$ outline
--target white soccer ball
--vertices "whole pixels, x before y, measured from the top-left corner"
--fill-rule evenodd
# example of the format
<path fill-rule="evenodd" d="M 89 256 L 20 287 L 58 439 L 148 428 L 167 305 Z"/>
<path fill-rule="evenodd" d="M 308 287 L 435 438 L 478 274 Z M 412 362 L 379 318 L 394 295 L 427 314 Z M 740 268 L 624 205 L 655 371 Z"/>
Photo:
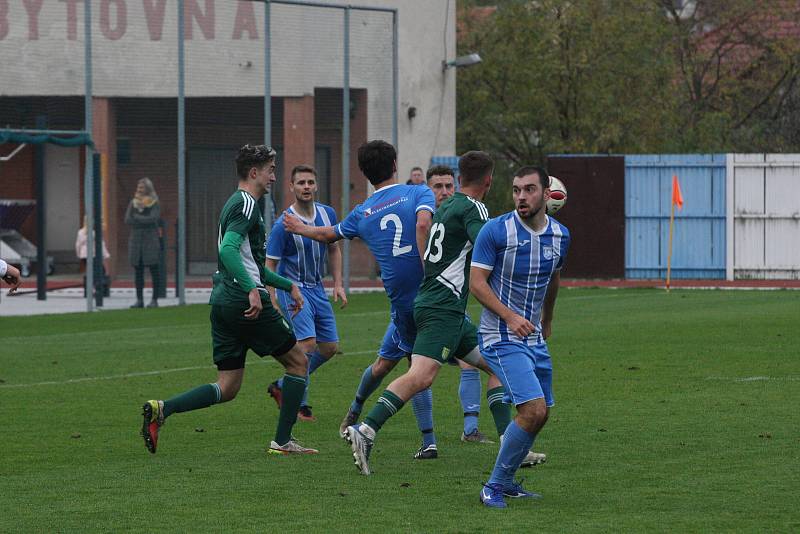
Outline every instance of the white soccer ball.
<path fill-rule="evenodd" d="M 567 198 L 567 191 L 563 182 L 559 179 L 553 176 L 550 176 L 550 197 L 546 203 L 546 213 L 549 215 L 553 215 L 561 209 L 566 204 Z"/>

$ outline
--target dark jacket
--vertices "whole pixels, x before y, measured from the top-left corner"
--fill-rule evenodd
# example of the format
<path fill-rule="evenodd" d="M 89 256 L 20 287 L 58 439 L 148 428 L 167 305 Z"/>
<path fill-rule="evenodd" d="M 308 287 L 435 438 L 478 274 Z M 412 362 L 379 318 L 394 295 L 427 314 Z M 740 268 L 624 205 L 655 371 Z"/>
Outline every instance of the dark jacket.
<path fill-rule="evenodd" d="M 125 223 L 131 226 L 131 232 L 128 244 L 129 259 L 132 266 L 145 265 L 155 265 L 159 263 L 159 252 L 160 246 L 159 239 L 158 224 L 160 217 L 160 207 L 158 203 L 139 211 L 133 207 L 133 199 L 128 206 L 125 217 Z"/>

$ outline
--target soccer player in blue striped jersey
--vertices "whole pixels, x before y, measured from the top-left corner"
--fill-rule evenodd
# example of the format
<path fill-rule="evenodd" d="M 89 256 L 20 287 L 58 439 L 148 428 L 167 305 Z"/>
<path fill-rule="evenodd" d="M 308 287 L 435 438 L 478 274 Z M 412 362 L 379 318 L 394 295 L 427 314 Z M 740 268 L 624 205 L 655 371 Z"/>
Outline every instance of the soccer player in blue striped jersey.
<path fill-rule="evenodd" d="M 400 360 L 406 358 L 413 347 L 416 337 L 416 328 L 413 317 L 414 301 L 423 276 L 423 264 L 419 250 L 424 250 L 435 204 L 434 194 L 426 185 L 414 186 L 397 183 L 396 149 L 385 141 L 375 140 L 360 146 L 358 153 L 359 168 L 375 188 L 374 194 L 356 208 L 339 224 L 324 227 L 307 225 L 294 215 L 285 212 L 283 221 L 286 230 L 322 242 L 331 243 L 343 238 L 352 239 L 358 236 L 365 242 L 379 264 L 383 283 L 391 304 L 391 319 L 375 362 L 364 371 L 353 402 L 340 426 L 342 436 L 347 427 L 355 423 L 363 408 L 363 404 Z M 415 395 L 415 415 L 423 435 L 423 444 L 415 458 L 432 458 L 436 455 L 421 456 L 426 449 L 435 450 L 435 436 L 433 432 L 432 404 L 430 390 L 426 389 Z"/>
<path fill-rule="evenodd" d="M 311 374 L 335 355 L 338 348 L 338 336 L 333 311 L 322 282 L 325 271 L 326 259 L 330 257 L 330 270 L 334 281 L 333 296 L 335 302 L 341 299 L 343 308 L 348 303 L 342 283 L 342 256 L 338 243 L 323 244 L 302 236 L 290 234 L 284 230 L 282 216 L 274 223 L 266 245 L 266 262 L 267 268 L 294 282 L 303 294 L 305 305 L 293 318 L 290 309 L 292 305 L 291 295 L 280 289 L 269 288 L 272 302 L 292 324 L 298 344 L 308 357 L 307 388 L 298 415 L 301 420 L 311 421 L 315 420 L 307 400 Z M 318 186 L 316 169 L 307 165 L 298 165 L 291 170 L 290 186 L 296 200 L 287 211 L 297 216 L 306 224 L 318 226 L 330 226 L 338 222 L 334 208 L 314 201 Z M 283 380 L 279 379 L 271 384 L 268 389 L 270 395 L 281 407 Z"/>
<path fill-rule="evenodd" d="M 515 405 L 518 414 L 506 429 L 491 477 L 479 495 L 486 506 L 501 508 L 506 507 L 504 497 L 539 497 L 513 480 L 515 474 L 547 419 L 554 402 L 552 392 L 552 367 L 545 339 L 549 338 L 560 279 L 559 271 L 563 267 L 570 243 L 569 231 L 556 220 L 546 215 L 546 203 L 549 197 L 549 177 L 545 169 L 530 166 L 517 170 L 511 187 L 516 210 L 489 221 L 481 230 L 477 238 L 471 262 L 470 291 L 484 307 L 479 328 L 479 340 L 482 355 L 494 372 L 502 380 L 509 401 Z"/>

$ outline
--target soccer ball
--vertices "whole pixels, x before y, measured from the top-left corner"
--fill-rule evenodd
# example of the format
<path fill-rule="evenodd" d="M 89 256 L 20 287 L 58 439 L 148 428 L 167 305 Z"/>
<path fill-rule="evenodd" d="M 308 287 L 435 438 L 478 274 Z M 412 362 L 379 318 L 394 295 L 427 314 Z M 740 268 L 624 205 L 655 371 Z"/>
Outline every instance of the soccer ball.
<path fill-rule="evenodd" d="M 546 213 L 549 215 L 553 215 L 561 209 L 566 204 L 567 198 L 567 191 L 563 182 L 554 176 L 550 176 L 550 197 L 546 204 Z"/>

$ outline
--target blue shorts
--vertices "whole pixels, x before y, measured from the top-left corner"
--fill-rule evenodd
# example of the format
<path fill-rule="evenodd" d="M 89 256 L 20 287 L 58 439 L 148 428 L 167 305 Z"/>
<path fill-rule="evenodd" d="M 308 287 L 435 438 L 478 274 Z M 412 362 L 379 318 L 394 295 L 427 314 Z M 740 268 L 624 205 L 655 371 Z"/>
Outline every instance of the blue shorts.
<path fill-rule="evenodd" d="M 384 336 L 378 355 L 385 359 L 395 361 L 399 360 L 410 354 L 413 348 L 416 337 L 416 326 L 413 317 L 413 310 L 400 310 L 392 309 L 391 314 L 391 319 Z"/>
<path fill-rule="evenodd" d="M 499 378 L 506 390 L 504 401 L 517 405 L 536 399 L 543 398 L 548 408 L 554 405 L 554 398 L 552 392 L 552 364 L 546 343 L 540 343 L 531 347 L 523 343 L 511 342 L 500 342 L 487 346 L 481 345 L 481 353 L 495 375 Z"/>
<path fill-rule="evenodd" d="M 276 290 L 279 303 L 283 311 L 284 317 L 291 322 L 296 338 L 300 340 L 315 338 L 317 342 L 337 342 L 338 338 L 335 319 L 332 307 L 323 286 L 319 285 L 313 288 L 299 287 L 304 300 L 304 306 L 295 317 L 291 317 L 290 307 L 293 302 L 289 292 Z"/>

